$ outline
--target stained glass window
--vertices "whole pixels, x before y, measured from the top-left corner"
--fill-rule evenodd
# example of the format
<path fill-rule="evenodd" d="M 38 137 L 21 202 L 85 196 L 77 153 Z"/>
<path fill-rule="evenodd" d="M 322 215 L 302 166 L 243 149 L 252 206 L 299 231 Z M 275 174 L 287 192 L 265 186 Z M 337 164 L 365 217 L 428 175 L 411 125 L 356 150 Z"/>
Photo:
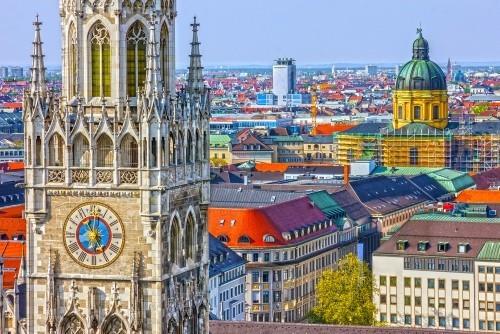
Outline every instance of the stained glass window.
<path fill-rule="evenodd" d="M 130 97 L 134 97 L 138 95 L 139 89 L 144 83 L 146 74 L 146 49 L 147 39 L 144 27 L 141 23 L 137 21 L 131 26 L 127 35 L 127 92 Z"/>
<path fill-rule="evenodd" d="M 107 97 L 111 96 L 111 58 L 110 37 L 108 32 L 102 23 L 98 22 L 94 26 L 90 33 L 91 53 L 91 68 L 92 96 L 97 97 Z"/>

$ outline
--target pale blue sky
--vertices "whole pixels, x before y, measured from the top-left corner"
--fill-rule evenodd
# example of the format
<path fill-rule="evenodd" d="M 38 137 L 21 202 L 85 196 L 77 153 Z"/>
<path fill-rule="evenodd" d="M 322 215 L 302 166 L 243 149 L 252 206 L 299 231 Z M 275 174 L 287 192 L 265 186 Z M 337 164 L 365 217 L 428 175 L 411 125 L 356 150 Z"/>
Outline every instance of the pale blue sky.
<path fill-rule="evenodd" d="M 326 64 L 338 62 L 365 63 L 403 62 L 411 56 L 411 43 L 415 37 L 417 28 L 420 23 L 431 46 L 431 57 L 438 62 L 445 62 L 448 57 L 458 61 L 500 61 L 500 29 L 497 24 L 500 13 L 500 0 L 494 0 L 329 0 L 178 0 L 177 43 L 177 64 L 184 67 L 188 60 L 190 33 L 189 21 L 197 14 L 202 25 L 200 35 L 205 65 L 271 64 L 273 59 L 280 57 L 295 57 L 298 64 Z M 48 64 L 57 66 L 60 62 L 58 0 L 3 0 L 0 15 L 0 64 L 28 64 L 33 34 L 31 23 L 35 14 L 39 12 L 44 23 L 43 34 Z"/>

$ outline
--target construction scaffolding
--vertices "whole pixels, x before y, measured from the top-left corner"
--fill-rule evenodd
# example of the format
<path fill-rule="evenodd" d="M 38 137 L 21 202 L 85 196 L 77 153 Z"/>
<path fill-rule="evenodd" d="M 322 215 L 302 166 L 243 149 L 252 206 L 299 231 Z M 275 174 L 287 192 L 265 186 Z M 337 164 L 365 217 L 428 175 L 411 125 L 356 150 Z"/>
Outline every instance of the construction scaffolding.
<path fill-rule="evenodd" d="M 375 134 L 341 134 L 337 135 L 337 163 L 343 165 L 349 164 L 350 162 L 358 160 L 375 160 L 378 164 L 381 160 L 381 141 L 382 137 L 381 134 Z"/>
<path fill-rule="evenodd" d="M 391 167 L 418 167 L 447 168 L 451 167 L 451 149 L 452 135 L 449 130 L 441 130 L 425 126 L 420 126 L 413 128 L 406 127 L 400 129 L 388 128 L 382 129 L 383 142 L 382 147 L 383 151 L 381 165 Z"/>

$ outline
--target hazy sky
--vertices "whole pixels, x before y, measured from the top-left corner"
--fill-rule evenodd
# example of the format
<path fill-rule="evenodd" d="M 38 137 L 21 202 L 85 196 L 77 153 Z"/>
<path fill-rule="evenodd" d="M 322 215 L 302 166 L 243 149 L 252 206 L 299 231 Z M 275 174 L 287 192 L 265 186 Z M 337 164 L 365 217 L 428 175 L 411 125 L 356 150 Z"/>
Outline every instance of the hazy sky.
<path fill-rule="evenodd" d="M 295 0 L 178 0 L 177 39 L 177 64 L 184 67 L 188 60 L 190 33 L 189 21 L 197 14 L 202 25 L 200 34 L 204 65 L 271 64 L 277 57 L 294 57 L 299 65 L 344 62 L 403 62 L 411 57 L 411 44 L 416 35 L 416 28 L 421 24 L 426 38 L 430 41 L 432 59 L 439 62 L 445 62 L 449 56 L 455 61 L 500 61 L 500 30 L 499 26 L 500 0 Z M 29 64 L 33 34 L 32 22 L 35 14 L 39 13 L 44 23 L 43 34 L 48 65 L 59 65 L 60 59 L 58 0 L 0 0 L 2 4 L 0 15 L 0 64 Z"/>

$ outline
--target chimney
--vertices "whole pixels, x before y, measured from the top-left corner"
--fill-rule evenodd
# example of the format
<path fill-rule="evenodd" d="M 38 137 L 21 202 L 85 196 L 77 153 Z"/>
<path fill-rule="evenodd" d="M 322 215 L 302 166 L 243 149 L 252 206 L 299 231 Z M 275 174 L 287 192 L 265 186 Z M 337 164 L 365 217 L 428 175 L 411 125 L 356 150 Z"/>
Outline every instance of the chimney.
<path fill-rule="evenodd" d="M 348 185 L 350 180 L 350 165 L 347 164 L 343 166 L 344 168 L 344 176 L 343 181 L 344 185 Z"/>

